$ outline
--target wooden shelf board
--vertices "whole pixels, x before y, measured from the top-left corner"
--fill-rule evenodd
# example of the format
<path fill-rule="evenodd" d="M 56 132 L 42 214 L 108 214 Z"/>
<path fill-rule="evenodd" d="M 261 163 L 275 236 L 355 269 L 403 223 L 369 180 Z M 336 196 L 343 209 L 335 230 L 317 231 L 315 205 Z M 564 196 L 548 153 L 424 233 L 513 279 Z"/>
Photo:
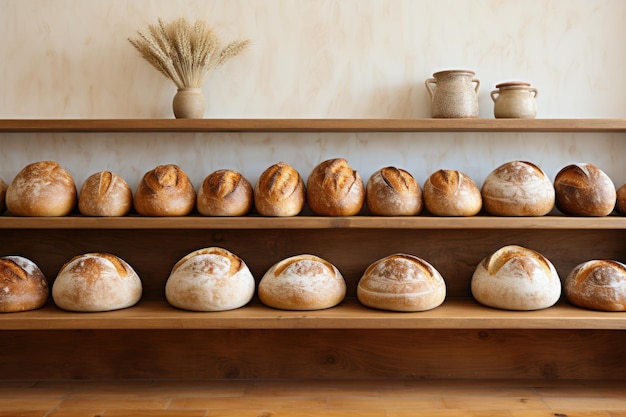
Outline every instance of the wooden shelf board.
<path fill-rule="evenodd" d="M 491 119 L 487 118 L 453 119 L 418 118 L 414 119 L 379 119 L 375 118 L 347 119 L 314 118 L 310 119 L 291 118 L 251 119 L 212 119 L 8 119 L 0 120 L 0 132 L 421 132 L 425 131 L 494 132 L 626 132 L 626 119 Z"/>
<path fill-rule="evenodd" d="M 0 314 L 0 330 L 105 329 L 591 329 L 626 330 L 626 312 L 599 312 L 578 308 L 563 302 L 546 309 L 534 311 L 506 311 L 483 306 L 470 299 L 449 299 L 435 309 L 423 312 L 395 312 L 374 310 L 366 307 L 355 300 L 347 300 L 338 306 L 329 309 L 316 311 L 286 311 L 269 308 L 255 300 L 250 305 L 234 310 L 219 312 L 194 312 L 175 309 L 164 301 L 142 301 L 135 306 L 117 311 L 93 313 L 80 313 L 64 311 L 52 305 L 34 311 Z"/>
<path fill-rule="evenodd" d="M 626 229 L 626 217 L 614 215 L 603 217 L 579 217 L 555 215 L 536 217 L 499 217 L 495 216 L 451 217 L 418 216 L 398 217 L 364 216 L 338 217 L 307 216 L 279 217 L 246 216 L 238 217 L 207 217 L 194 215 L 178 217 L 145 217 L 137 216 L 115 217 L 91 217 L 76 215 L 61 217 L 24 217 L 0 216 L 0 229 L 218 229 L 331 229 L 335 228 L 352 229 L 533 229 L 546 229 L 550 230 L 565 229 L 581 230 L 590 229 Z"/>

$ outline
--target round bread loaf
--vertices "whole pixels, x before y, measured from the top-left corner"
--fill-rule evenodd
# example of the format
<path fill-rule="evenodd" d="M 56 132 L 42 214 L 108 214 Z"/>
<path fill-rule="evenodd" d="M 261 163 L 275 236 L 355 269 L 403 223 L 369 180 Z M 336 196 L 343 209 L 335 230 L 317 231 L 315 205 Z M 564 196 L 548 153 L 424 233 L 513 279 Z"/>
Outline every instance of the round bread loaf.
<path fill-rule="evenodd" d="M 549 213 L 555 206 L 555 193 L 554 186 L 543 171 L 532 163 L 524 161 L 513 161 L 503 164 L 494 170 L 485 178 L 481 191 L 483 207 L 488 214 L 503 216 L 542 216 Z"/>
<path fill-rule="evenodd" d="M 134 206 L 136 210 L 140 215 L 149 216 L 184 216 L 190 213 L 194 209 L 196 201 L 196 193 L 193 186 L 185 172 L 178 166 L 174 164 L 168 164 L 158 166 L 144 175 L 136 190 L 134 198 Z"/>
<path fill-rule="evenodd" d="M 359 213 L 365 203 L 365 188 L 359 173 L 350 167 L 344 158 L 336 158 L 327 160 L 317 165 L 312 171 L 307 180 L 307 200 L 309 207 L 315 214 L 325 216 L 352 216 Z"/>
<path fill-rule="evenodd" d="M 167 280 L 165 290 L 167 300 L 173 307 L 194 311 L 221 311 L 234 309 L 244 306 L 252 299 L 255 289 L 255 280 L 246 264 L 237 256 L 226 249 L 215 247 L 211 247 L 194 251 L 181 259 L 173 268 Z"/>
<path fill-rule="evenodd" d="M 616 194 L 616 204 L 615 208 L 618 214 L 622 215 L 626 215 L 626 184 L 623 185 L 617 189 Z"/>
<path fill-rule="evenodd" d="M 407 216 L 416 215 L 421 212 L 423 205 L 422 191 L 412 175 L 405 170 L 394 167 L 386 167 L 377 171 L 371 175 L 366 185 L 366 204 L 371 214 L 385 216 Z"/>
<path fill-rule="evenodd" d="M 471 290 L 474 297 L 481 304 L 492 307 L 509 310 L 534 310 L 546 308 L 553 305 L 559 300 L 561 292 L 561 281 L 553 264 L 545 257 L 536 251 L 515 245 L 510 245 L 502 248 L 483 260 L 476 268 L 471 281 Z"/>
<path fill-rule="evenodd" d="M 73 258 L 61 268 L 52 287 L 52 298 L 58 307 L 69 311 L 88 312 L 95 312 L 115 310 L 132 306 L 140 300 L 142 293 L 142 284 L 138 276 L 131 266 L 119 257 L 106 253 L 87 253 Z"/>
<path fill-rule="evenodd" d="M 579 163 L 565 166 L 557 174 L 554 181 L 554 186 L 556 194 L 556 207 L 563 213 L 568 215 L 589 216 L 607 216 L 613 211 L 617 198 L 615 186 L 609 176 L 592 164 L 586 163 Z"/>
<path fill-rule="evenodd" d="M 243 175 L 236 171 L 228 169 L 223 169 L 212 172 L 205 178 L 198 192 L 197 203 L 197 208 L 199 213 L 206 216 L 242 216 L 247 214 L 252 209 L 253 203 L 253 190 L 251 184 Z"/>
<path fill-rule="evenodd" d="M 124 216 L 129 213 L 133 206 L 132 190 L 125 180 L 117 174 L 109 171 L 101 171 L 88 177 L 83 184 L 80 191 L 78 201 L 78 205 L 80 213 L 86 216 Z"/>
<path fill-rule="evenodd" d="M 261 175 L 255 185 L 254 190 L 254 204 L 257 211 L 264 216 L 275 216 L 279 217 L 294 216 L 298 215 L 304 207 L 305 203 L 306 194 L 304 182 L 298 171 L 288 164 L 284 162 L 279 162 L 266 169 Z"/>
<path fill-rule="evenodd" d="M 302 254 L 285 259 L 272 266 L 264 275 L 259 284 L 258 293 L 260 301 L 270 307 L 287 310 L 316 310 L 329 308 L 338 304 L 344 299 L 346 292 L 346 284 L 339 270 L 331 263 L 317 256 L 308 254 Z"/>
<path fill-rule="evenodd" d="M 55 161 L 38 161 L 25 166 L 16 176 L 7 189 L 6 196 L 6 205 L 11 214 L 18 216 L 64 216 L 70 214 L 77 204 L 77 191 L 72 175 Z"/>
<path fill-rule="evenodd" d="M 3 214 L 6 209 L 6 193 L 8 186 L 0 177 L 0 215 Z"/>
<path fill-rule="evenodd" d="M 426 208 L 428 212 L 435 216 L 472 216 L 478 214 L 482 207 L 482 201 L 481 192 L 473 180 L 465 174 L 456 170 L 448 170 L 442 169 L 431 174 L 424 184 L 424 199 Z"/>
<path fill-rule="evenodd" d="M 27 311 L 37 309 L 45 305 L 49 294 L 49 289 L 47 281 L 44 275 L 35 263 L 28 259 L 20 256 L 5 256 L 0 259 L 0 312 L 4 313 L 11 312 Z"/>
<path fill-rule="evenodd" d="M 620 262 L 612 260 L 591 260 L 576 266 L 567 277 L 564 284 L 564 292 L 568 301 L 577 306 L 589 309 L 604 311 L 626 311 L 626 265 Z"/>
<path fill-rule="evenodd" d="M 422 259 L 412 255 L 404 254 L 394 254 L 381 259 L 373 263 L 367 268 L 359 281 L 357 288 L 357 296 L 359 301 L 366 306 L 383 310 L 402 311 L 423 311 L 432 309 L 442 304 L 446 295 L 446 284 L 439 272 L 430 264 Z"/>

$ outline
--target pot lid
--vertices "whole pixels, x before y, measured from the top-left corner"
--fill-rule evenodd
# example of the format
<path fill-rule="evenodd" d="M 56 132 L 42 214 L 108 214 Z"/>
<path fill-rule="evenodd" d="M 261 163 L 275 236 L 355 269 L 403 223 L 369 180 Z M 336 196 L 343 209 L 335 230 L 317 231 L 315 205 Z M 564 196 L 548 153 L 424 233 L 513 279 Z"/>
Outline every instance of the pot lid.
<path fill-rule="evenodd" d="M 508 82 L 504 82 L 497 84 L 496 83 L 496 88 L 506 87 L 517 86 L 528 86 L 532 85 L 528 82 L 522 81 L 506 81 Z"/>
<path fill-rule="evenodd" d="M 433 73 L 434 78 L 435 77 L 439 75 L 441 75 L 453 73 L 462 73 L 466 74 L 475 75 L 475 72 L 471 70 L 459 69 L 450 69 L 446 70 L 443 70 Z"/>

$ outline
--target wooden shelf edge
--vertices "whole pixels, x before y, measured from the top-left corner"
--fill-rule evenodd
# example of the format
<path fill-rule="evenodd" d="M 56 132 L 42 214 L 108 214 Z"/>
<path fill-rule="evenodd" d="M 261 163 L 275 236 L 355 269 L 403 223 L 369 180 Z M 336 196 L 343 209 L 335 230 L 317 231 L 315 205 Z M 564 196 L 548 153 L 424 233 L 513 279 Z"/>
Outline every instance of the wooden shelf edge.
<path fill-rule="evenodd" d="M 455 132 L 626 132 L 626 119 L 611 118 L 553 119 L 494 119 L 486 118 L 452 119 L 417 118 L 412 119 L 390 118 L 364 118 L 348 119 L 326 118 L 248 118 L 212 119 L 205 119 L 6 119 L 0 120 L 0 133 L 5 132 L 424 132 L 428 131 Z"/>
<path fill-rule="evenodd" d="M 534 311 L 506 311 L 485 307 L 472 300 L 446 300 L 443 305 L 425 312 L 395 312 L 374 310 L 366 307 L 355 300 L 347 300 L 338 306 L 329 309 L 316 311 L 283 311 L 266 307 L 256 301 L 239 309 L 221 312 L 194 312 L 175 309 L 163 301 L 141 301 L 138 305 L 122 310 L 98 313 L 80 313 L 63 311 L 52 305 L 34 311 L 0 314 L 0 330 L 56 330 L 105 329 L 109 330 L 146 329 L 178 330 L 183 329 L 399 329 L 584 329 L 626 330 L 626 313 L 614 312 L 600 312 L 581 309 L 563 302 L 546 309 Z"/>

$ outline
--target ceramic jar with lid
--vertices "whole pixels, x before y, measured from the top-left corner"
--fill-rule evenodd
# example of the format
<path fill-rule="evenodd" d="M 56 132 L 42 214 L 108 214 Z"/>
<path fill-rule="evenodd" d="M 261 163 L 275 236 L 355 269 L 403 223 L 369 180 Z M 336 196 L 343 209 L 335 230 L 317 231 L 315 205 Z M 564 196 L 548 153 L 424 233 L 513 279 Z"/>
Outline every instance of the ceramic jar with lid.
<path fill-rule="evenodd" d="M 531 87 L 531 83 L 520 81 L 510 81 L 497 84 L 496 89 L 491 92 L 491 97 L 494 102 L 494 116 L 497 118 L 535 118 L 536 114 L 536 99 L 538 92 L 536 88 Z"/>
<path fill-rule="evenodd" d="M 474 77 L 475 73 L 469 70 L 445 70 L 434 73 L 432 78 L 427 79 L 425 82 L 426 87 L 431 100 L 431 116 L 434 118 L 473 118 L 478 117 L 479 110 L 478 99 L 478 93 L 480 81 Z"/>

